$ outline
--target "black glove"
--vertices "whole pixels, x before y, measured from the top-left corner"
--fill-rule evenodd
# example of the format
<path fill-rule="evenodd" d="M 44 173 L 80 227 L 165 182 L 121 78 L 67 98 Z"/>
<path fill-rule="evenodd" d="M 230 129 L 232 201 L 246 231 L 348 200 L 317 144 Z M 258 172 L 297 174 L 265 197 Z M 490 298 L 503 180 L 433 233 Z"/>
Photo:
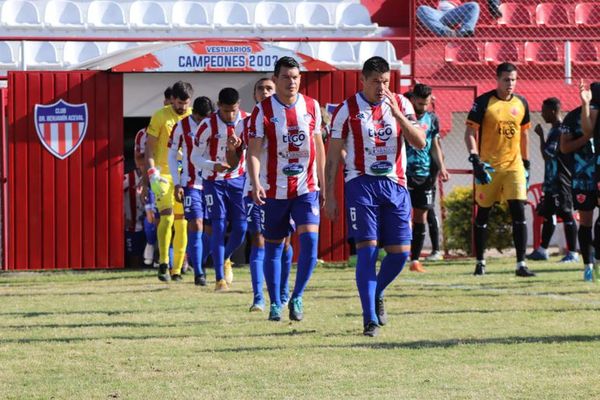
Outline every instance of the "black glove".
<path fill-rule="evenodd" d="M 490 13 L 493 18 L 498 19 L 502 17 L 503 15 L 499 8 L 500 4 L 501 4 L 500 0 L 488 0 L 488 9 Z"/>
<path fill-rule="evenodd" d="M 523 164 L 525 169 L 526 187 L 528 189 L 529 189 L 530 173 L 530 161 L 525 159 L 523 159 Z"/>
<path fill-rule="evenodd" d="M 489 172 L 494 172 L 495 170 L 488 163 L 482 162 L 477 154 L 472 154 L 469 156 L 469 160 L 472 164 L 473 168 L 473 174 L 475 178 L 475 183 L 483 185 L 488 184 L 493 180 Z"/>

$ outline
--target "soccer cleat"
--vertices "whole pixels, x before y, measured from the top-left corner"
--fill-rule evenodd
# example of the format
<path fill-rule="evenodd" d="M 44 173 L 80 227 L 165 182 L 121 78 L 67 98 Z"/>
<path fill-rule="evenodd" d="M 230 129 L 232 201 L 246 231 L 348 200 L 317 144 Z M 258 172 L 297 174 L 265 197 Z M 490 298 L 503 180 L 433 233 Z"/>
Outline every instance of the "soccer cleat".
<path fill-rule="evenodd" d="M 536 261 L 545 261 L 549 259 L 547 252 L 543 251 L 538 250 L 540 249 L 535 249 L 533 252 L 526 256 L 526 259 Z"/>
<path fill-rule="evenodd" d="M 300 297 L 294 297 L 296 298 L 292 298 L 288 305 L 289 311 L 289 316 L 290 320 L 297 321 L 301 321 L 303 318 L 303 305 L 302 298 Z"/>
<path fill-rule="evenodd" d="M 378 324 L 382 326 L 386 325 L 387 321 L 387 314 L 384 307 L 384 297 L 380 297 L 375 299 L 375 309 L 378 319 Z"/>
<path fill-rule="evenodd" d="M 486 271 L 485 270 L 485 264 L 481 263 L 477 263 L 473 275 L 477 276 L 481 276 L 485 275 Z"/>
<path fill-rule="evenodd" d="M 220 279 L 222 280 L 218 280 L 215 285 L 215 292 L 225 292 L 229 290 L 229 287 L 224 279 Z"/>
<path fill-rule="evenodd" d="M 183 280 L 182 276 L 178 274 L 174 274 L 171 276 L 171 280 L 176 281 L 174 282 L 179 282 Z"/>
<path fill-rule="evenodd" d="M 372 321 L 371 321 L 364 326 L 363 335 L 365 336 L 374 337 L 378 335 L 379 333 L 379 328 L 380 328 L 378 324 Z"/>
<path fill-rule="evenodd" d="M 194 284 L 197 286 L 206 286 L 207 282 L 206 281 L 206 277 L 203 273 L 202 275 L 198 275 L 194 277 Z"/>
<path fill-rule="evenodd" d="M 413 260 L 412 262 L 411 260 L 410 271 L 421 273 L 423 273 L 427 272 L 423 267 L 420 261 L 416 260 Z"/>
<path fill-rule="evenodd" d="M 272 303 L 270 307 L 270 311 L 269 315 L 268 320 L 273 321 L 279 321 L 281 320 L 281 316 L 282 310 L 280 306 L 278 306 L 274 303 Z"/>
<path fill-rule="evenodd" d="M 439 251 L 435 251 L 425 258 L 426 261 L 442 261 L 443 259 L 443 254 Z"/>
<path fill-rule="evenodd" d="M 578 253 L 574 252 L 568 252 L 560 261 L 560 263 L 575 263 L 579 262 L 579 257 Z"/>
<path fill-rule="evenodd" d="M 537 275 L 532 271 L 531 271 L 526 267 L 528 266 L 520 266 L 522 267 L 518 267 L 515 271 L 515 275 L 521 277 L 534 277 Z"/>
<path fill-rule="evenodd" d="M 588 282 L 592 282 L 593 280 L 593 268 L 587 267 L 584 269 L 584 273 L 583 277 L 584 281 Z"/>
<path fill-rule="evenodd" d="M 263 312 L 264 310 L 264 304 L 262 303 L 256 303 L 252 304 L 249 310 L 249 312 Z"/>
<path fill-rule="evenodd" d="M 158 279 L 161 281 L 165 282 L 170 281 L 171 277 L 168 268 L 168 264 L 164 263 L 159 265 L 158 272 Z"/>
<path fill-rule="evenodd" d="M 230 259 L 226 259 L 224 262 L 224 272 L 225 280 L 228 285 L 232 285 L 231 284 L 233 280 L 233 267 L 232 269 L 233 264 Z"/>

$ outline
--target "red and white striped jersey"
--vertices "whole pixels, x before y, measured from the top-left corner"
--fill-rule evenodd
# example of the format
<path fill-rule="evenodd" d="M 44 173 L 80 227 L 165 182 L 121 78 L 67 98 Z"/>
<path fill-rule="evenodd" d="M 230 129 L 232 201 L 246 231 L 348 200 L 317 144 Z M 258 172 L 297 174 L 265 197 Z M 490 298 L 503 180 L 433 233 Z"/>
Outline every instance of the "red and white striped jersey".
<path fill-rule="evenodd" d="M 202 190 L 202 180 L 191 160 L 191 155 L 193 148 L 193 137 L 199 125 L 190 115 L 178 122 L 173 129 L 168 144 L 169 149 L 168 158 L 169 169 L 172 176 L 174 185 L 180 185 L 183 187 L 194 188 Z M 178 159 L 180 149 L 182 153 L 182 170 L 180 175 L 179 171 Z"/>
<path fill-rule="evenodd" d="M 238 137 L 242 140 L 242 150 L 244 154 L 249 144 L 249 129 L 252 116 L 248 115 L 236 125 L 235 132 Z M 252 186 L 251 181 L 248 177 L 245 182 L 244 190 L 243 191 L 247 196 L 251 196 Z M 243 167 L 247 170 L 247 166 Z M 247 158 L 246 161 L 247 164 Z"/>
<path fill-rule="evenodd" d="M 219 115 L 219 111 L 215 112 L 201 122 L 194 134 L 194 148 L 192 154 L 192 161 L 197 168 L 202 170 L 203 179 L 215 181 L 216 180 L 225 180 L 237 178 L 244 175 L 245 171 L 245 152 L 243 152 L 238 164 L 236 167 L 229 171 L 219 173 L 214 170 L 215 163 L 226 162 L 227 141 L 230 136 L 234 134 L 236 125 L 249 115 L 244 111 L 240 110 L 235 121 L 231 123 L 224 122 Z"/>
<path fill-rule="evenodd" d="M 142 175 L 136 173 L 136 169 L 124 175 L 124 200 L 125 222 L 126 223 L 125 230 L 128 232 L 138 232 L 143 230 L 143 220 L 145 216 L 145 209 L 142 194 Z"/>
<path fill-rule="evenodd" d="M 403 135 L 400 125 L 392 114 L 389 103 L 385 101 L 378 104 L 370 104 L 360 92 L 347 99 L 337 107 L 332 116 L 331 138 L 344 139 L 347 153 L 345 161 L 345 182 L 362 175 L 384 176 L 401 185 L 406 186 L 406 155 Z M 405 96 L 394 94 L 402 112 L 410 119 L 414 121 L 414 109 L 410 101 Z"/>
<path fill-rule="evenodd" d="M 298 93 L 298 98 L 294 104 L 287 106 L 280 102 L 274 95 L 257 104 L 252 113 L 249 131 L 249 138 L 263 138 L 263 147 L 260 157 L 260 165 L 259 178 L 268 198 L 281 199 L 290 199 L 311 192 L 319 191 L 317 171 L 316 150 L 314 135 L 321 135 L 321 113 L 319 104 L 316 100 Z"/>
<path fill-rule="evenodd" d="M 147 139 L 147 135 L 146 128 L 142 128 L 136 133 L 134 141 L 134 149 L 135 153 L 141 156 L 145 155 L 145 150 Z"/>

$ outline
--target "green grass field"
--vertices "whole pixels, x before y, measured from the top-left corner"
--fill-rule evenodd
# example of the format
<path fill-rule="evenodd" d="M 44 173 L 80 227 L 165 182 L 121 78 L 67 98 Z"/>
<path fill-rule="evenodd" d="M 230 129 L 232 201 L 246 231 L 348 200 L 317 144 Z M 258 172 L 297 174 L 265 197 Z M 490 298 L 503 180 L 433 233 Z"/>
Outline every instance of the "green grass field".
<path fill-rule="evenodd" d="M 418 275 L 406 270 L 387 292 L 387 308 L 391 321 L 376 338 L 363 337 L 360 305 L 354 280 L 354 269 L 346 266 L 319 266 L 305 296 L 305 321 L 298 323 L 282 322 L 267 322 L 267 314 L 248 314 L 251 299 L 248 268 L 238 268 L 232 292 L 216 295 L 211 288 L 196 288 L 189 273 L 183 283 L 160 284 L 153 271 L 0 274 L 0 399 L 290 399 L 600 399 L 600 284 L 582 282 L 582 265 L 563 265 L 553 262 L 529 264 L 540 276 L 527 280 L 513 276 L 513 259 L 488 260 L 488 275 L 482 278 L 471 277 L 473 261 L 458 261 L 430 264 L 429 273 Z"/>

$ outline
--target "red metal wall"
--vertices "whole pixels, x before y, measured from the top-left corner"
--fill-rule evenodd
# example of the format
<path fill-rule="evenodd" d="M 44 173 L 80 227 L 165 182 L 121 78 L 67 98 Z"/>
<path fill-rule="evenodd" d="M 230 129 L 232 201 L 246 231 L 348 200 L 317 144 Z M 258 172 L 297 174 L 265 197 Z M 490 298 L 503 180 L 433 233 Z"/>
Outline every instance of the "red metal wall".
<path fill-rule="evenodd" d="M 124 264 L 124 242 L 122 192 L 123 172 L 123 94 L 122 75 L 89 71 L 77 72 L 21 72 L 9 73 L 7 169 L 8 175 L 8 235 L 7 262 L 4 268 L 9 270 L 122 268 Z M 72 104 L 88 103 L 87 133 L 79 148 L 65 160 L 57 159 L 43 147 L 34 127 L 34 105 L 39 104 L 50 104 L 62 98 Z"/>
<path fill-rule="evenodd" d="M 336 71 L 334 72 L 311 72 L 303 73 L 301 91 L 305 94 L 318 100 L 323 107 L 327 103 L 339 103 L 355 93 L 361 89 L 360 76 L 360 71 Z M 325 261 L 346 261 L 349 256 L 349 247 L 347 243 L 347 229 L 344 204 L 344 185 L 341 167 L 336 184 L 336 191 L 340 215 L 337 220 L 333 222 L 326 218 L 324 214 L 321 215 L 319 251 L 319 257 Z M 393 71 L 391 78 L 390 88 L 394 91 L 400 90 L 399 75 Z M 294 248 L 298 249 L 297 238 L 294 238 Z"/>
<path fill-rule="evenodd" d="M 6 140 L 7 116 L 7 110 L 8 90 L 5 88 L 0 89 L 0 227 L 1 229 L 0 234 L 2 239 L 1 244 L 1 248 L 0 269 L 6 269 L 7 263 L 7 208 L 7 183 L 6 160 L 6 153 L 7 149 Z"/>

